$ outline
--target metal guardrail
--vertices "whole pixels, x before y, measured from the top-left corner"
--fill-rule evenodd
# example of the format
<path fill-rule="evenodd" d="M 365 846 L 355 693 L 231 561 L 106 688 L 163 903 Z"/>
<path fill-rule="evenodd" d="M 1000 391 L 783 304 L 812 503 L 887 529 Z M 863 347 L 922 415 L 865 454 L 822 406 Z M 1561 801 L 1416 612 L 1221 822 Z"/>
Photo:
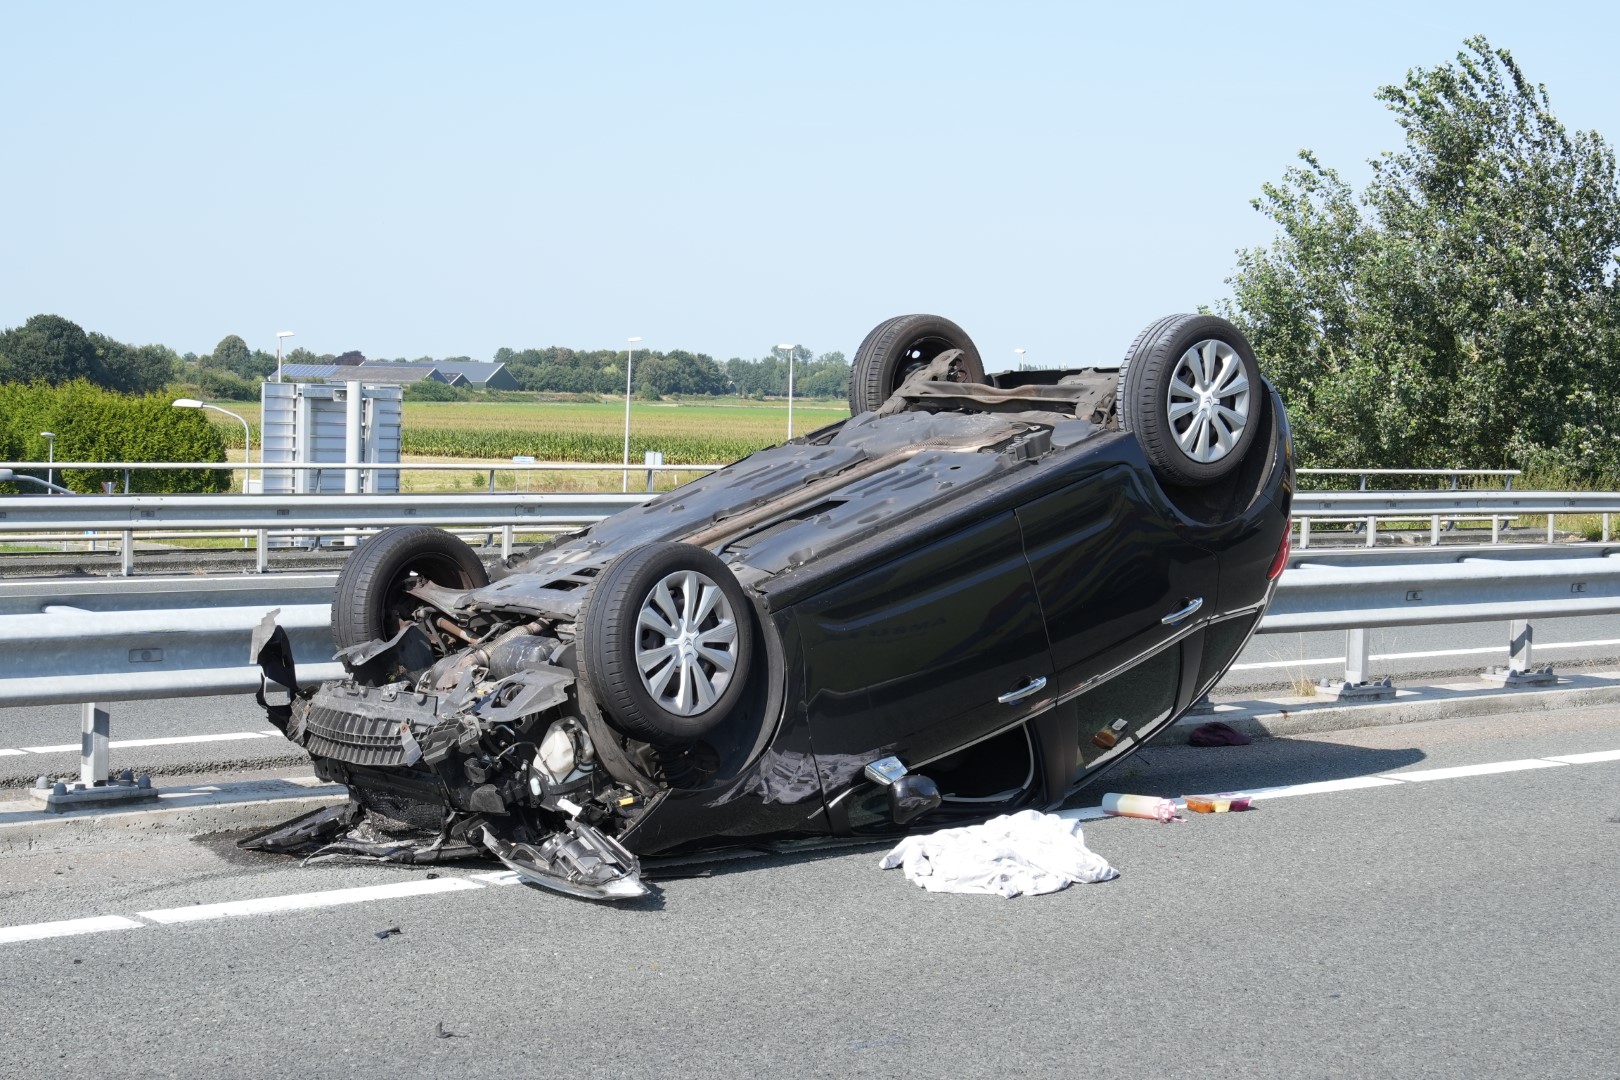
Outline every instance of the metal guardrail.
<path fill-rule="evenodd" d="M 252 630 L 274 605 L 203 608 L 195 607 L 129 611 L 90 611 L 52 605 L 40 613 L 0 615 L 0 707 L 134 700 L 250 692 L 259 687 L 259 669 L 248 659 Z M 342 675 L 342 664 L 333 661 L 330 603 L 280 605 L 277 621 L 288 631 L 302 680 L 318 681 Z"/>
<path fill-rule="evenodd" d="M 1521 560 L 1467 558 L 1450 564 L 1350 566 L 1300 565 L 1285 572 L 1258 632 L 1267 633 L 1307 632 L 1620 613 L 1620 557 Z"/>
<path fill-rule="evenodd" d="M 0 501 L 0 537 L 57 533 L 74 539 L 117 538 L 123 575 L 133 574 L 136 534 L 234 530 L 251 535 L 256 545 L 258 571 L 265 572 L 270 537 L 294 537 L 313 544 L 322 535 L 356 536 L 357 531 L 396 525 L 464 526 L 501 531 L 503 556 L 512 553 L 517 529 L 542 532 L 580 528 L 652 498 L 653 494 L 480 493 L 415 495 L 125 495 L 73 498 L 58 496 L 17 496 Z"/>
<path fill-rule="evenodd" d="M 281 608 L 302 673 L 314 680 L 336 677 L 342 668 L 331 660 L 330 606 L 336 573 L 0 582 L 0 707 L 74 702 L 131 700 L 250 691 L 258 686 L 257 670 L 247 662 L 248 642 L 254 627 L 269 609 Z M 1495 557 L 1487 547 L 1467 550 L 1453 561 L 1398 564 L 1366 559 L 1363 565 L 1334 565 L 1308 560 L 1333 558 L 1354 563 L 1353 554 L 1298 556 L 1282 578 L 1259 633 L 1340 631 L 1363 637 L 1350 639 L 1347 682 L 1366 681 L 1365 630 L 1380 627 L 1495 621 L 1510 621 L 1510 670 L 1530 670 L 1528 619 L 1620 613 L 1620 551 L 1582 555 L 1582 549 L 1568 544 L 1538 557 Z"/>
<path fill-rule="evenodd" d="M 1357 522 L 1365 531 L 1365 546 L 1375 546 L 1379 521 L 1428 519 L 1431 544 L 1439 544 L 1442 522 L 1489 520 L 1492 524 L 1491 543 L 1499 542 L 1502 521 L 1525 515 L 1546 516 L 1547 542 L 1553 542 L 1558 515 L 1595 515 L 1601 518 L 1601 538 L 1606 543 L 1611 535 L 1611 516 L 1620 511 L 1620 492 L 1521 491 L 1414 491 L 1296 492 L 1290 516 L 1299 523 L 1300 548 L 1310 548 L 1312 521 Z"/>
<path fill-rule="evenodd" d="M 647 500 L 648 494 L 482 493 L 475 494 L 215 495 L 142 495 L 71 498 L 59 496 L 19 496 L 0 501 L 0 533 L 97 530 L 101 532 L 215 529 L 274 529 L 313 528 L 339 532 L 349 528 L 412 524 L 538 527 L 580 527 Z"/>

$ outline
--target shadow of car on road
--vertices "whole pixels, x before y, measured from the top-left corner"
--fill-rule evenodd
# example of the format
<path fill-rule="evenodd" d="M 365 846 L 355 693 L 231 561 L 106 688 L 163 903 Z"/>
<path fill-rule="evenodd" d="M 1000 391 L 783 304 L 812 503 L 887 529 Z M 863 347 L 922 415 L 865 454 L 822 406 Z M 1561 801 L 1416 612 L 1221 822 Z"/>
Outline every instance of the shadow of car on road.
<path fill-rule="evenodd" d="M 1066 801 L 1066 808 L 1094 805 L 1104 792 L 1116 791 L 1175 798 L 1188 795 L 1338 780 L 1384 773 L 1426 760 L 1426 752 L 1416 748 L 1377 749 L 1297 738 L 1263 738 L 1242 746 L 1200 747 L 1170 744 L 1150 744 L 1116 768 L 1095 777 Z"/>

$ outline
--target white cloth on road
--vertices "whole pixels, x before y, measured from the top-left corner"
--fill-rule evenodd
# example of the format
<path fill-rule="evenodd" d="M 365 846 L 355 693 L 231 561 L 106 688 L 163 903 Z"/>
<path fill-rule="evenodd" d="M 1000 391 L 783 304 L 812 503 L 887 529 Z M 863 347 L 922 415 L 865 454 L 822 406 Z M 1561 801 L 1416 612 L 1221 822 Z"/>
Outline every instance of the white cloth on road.
<path fill-rule="evenodd" d="M 1119 873 L 1085 845 L 1080 823 L 1034 810 L 996 817 L 982 824 L 908 837 L 882 858 L 879 869 L 902 868 L 907 879 L 929 891 L 995 894 L 1005 897 L 1056 892 L 1073 882 L 1092 883 L 1114 879 Z"/>

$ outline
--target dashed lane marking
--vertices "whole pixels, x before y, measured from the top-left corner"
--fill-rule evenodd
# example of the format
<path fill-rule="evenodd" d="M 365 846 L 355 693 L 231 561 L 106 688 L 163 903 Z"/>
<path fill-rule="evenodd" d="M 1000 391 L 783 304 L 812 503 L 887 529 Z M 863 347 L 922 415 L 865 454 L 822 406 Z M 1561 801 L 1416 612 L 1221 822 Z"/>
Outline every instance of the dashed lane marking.
<path fill-rule="evenodd" d="M 0 928 L 0 943 L 35 940 L 125 929 L 139 928 L 146 925 L 135 920 L 119 916 L 101 916 L 95 917 Z"/>
<path fill-rule="evenodd" d="M 385 899 L 459 891 L 483 888 L 482 884 L 467 877 L 451 876 L 402 882 L 385 885 L 341 889 L 138 912 L 137 917 L 161 924 L 173 924 L 336 906 Z"/>
<path fill-rule="evenodd" d="M 394 883 L 138 912 L 136 917 L 100 916 L 0 928 L 0 944 L 45 939 L 159 925 L 169 925 L 346 905 L 377 900 L 476 890 L 522 883 L 518 875 L 510 870 L 463 875 L 452 875 Z M 1369 775 L 1232 792 L 1259 800 L 1385 787 L 1398 787 L 1410 782 L 1422 782 L 1620 761 L 1620 749 L 1460 766 Z M 1061 816 L 1073 820 L 1090 821 L 1107 817 L 1098 806 L 1063 811 Z"/>
<path fill-rule="evenodd" d="M 1620 750 L 1611 750 L 1549 757 L 1544 760 L 1560 762 L 1574 765 L 1607 762 L 1620 760 Z"/>

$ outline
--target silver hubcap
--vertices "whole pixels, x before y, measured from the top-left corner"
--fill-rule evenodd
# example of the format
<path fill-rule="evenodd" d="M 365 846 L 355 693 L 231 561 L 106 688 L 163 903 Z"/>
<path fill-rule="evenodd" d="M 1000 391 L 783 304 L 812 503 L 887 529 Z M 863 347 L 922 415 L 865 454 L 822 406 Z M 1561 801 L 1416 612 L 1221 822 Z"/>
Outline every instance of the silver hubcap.
<path fill-rule="evenodd" d="M 707 576 L 695 571 L 677 571 L 660 580 L 644 600 L 637 619 L 637 665 L 644 685 L 658 705 L 674 715 L 694 716 L 711 708 L 729 685 L 735 669 L 738 630 L 733 609 L 719 586 Z"/>
<path fill-rule="evenodd" d="M 1249 421 L 1251 389 L 1241 360 L 1234 349 L 1222 341 L 1210 339 L 1196 343 L 1180 357 L 1170 381 L 1167 401 L 1169 422 L 1176 440 L 1183 452 L 1194 461 L 1204 463 L 1219 461 L 1234 449 Z"/>

